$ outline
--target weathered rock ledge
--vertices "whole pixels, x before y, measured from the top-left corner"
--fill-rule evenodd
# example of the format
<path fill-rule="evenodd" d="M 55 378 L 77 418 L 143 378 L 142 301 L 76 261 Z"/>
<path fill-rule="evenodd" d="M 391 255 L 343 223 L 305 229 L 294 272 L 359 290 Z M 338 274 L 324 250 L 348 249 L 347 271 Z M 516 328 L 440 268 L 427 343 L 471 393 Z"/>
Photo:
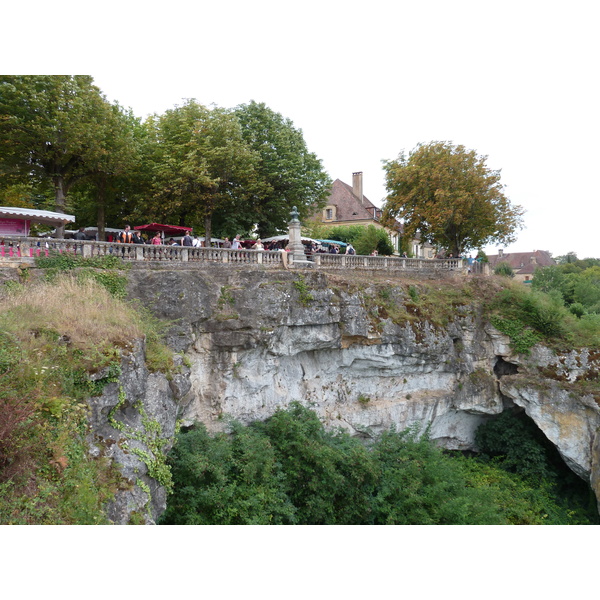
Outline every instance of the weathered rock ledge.
<path fill-rule="evenodd" d="M 174 431 L 176 419 L 203 421 L 210 430 L 222 429 L 224 414 L 246 423 L 264 419 L 296 399 L 315 410 L 327 426 L 344 428 L 354 435 L 374 436 L 393 425 L 400 429 L 413 425 L 430 428 L 430 436 L 448 449 L 473 449 L 475 430 L 483 421 L 511 406 L 521 406 L 559 451 L 569 467 L 592 486 L 600 498 L 600 444 L 597 433 L 600 426 L 600 409 L 597 400 L 582 382 L 599 374 L 600 358 L 584 350 L 560 356 L 543 347 L 535 347 L 530 357 L 512 355 L 507 338 L 490 326 L 476 306 L 461 306 L 447 325 L 437 327 L 425 320 L 396 323 L 377 307 L 377 283 L 351 285 L 323 273 L 268 272 L 258 269 L 240 270 L 209 268 L 202 270 L 135 270 L 129 273 L 129 293 L 162 318 L 171 321 L 169 343 L 186 364 L 177 384 L 144 371 L 141 355 L 133 355 L 123 369 L 122 385 L 129 403 L 118 407 L 123 422 L 139 425 L 141 418 L 132 407 L 137 400 L 160 425 L 166 440 Z M 139 478 L 152 488 L 152 514 L 155 519 L 164 505 L 164 492 L 144 470 L 143 462 L 120 444 L 117 431 L 106 420 L 107 411 L 119 403 L 117 385 L 97 401 L 96 413 L 101 415 L 95 434 L 115 441 L 106 452 L 122 463 L 133 487 L 115 502 L 110 517 L 124 523 L 129 506 L 148 502 L 135 478 Z M 401 280 L 385 281 L 388 296 L 400 302 L 407 297 Z"/>

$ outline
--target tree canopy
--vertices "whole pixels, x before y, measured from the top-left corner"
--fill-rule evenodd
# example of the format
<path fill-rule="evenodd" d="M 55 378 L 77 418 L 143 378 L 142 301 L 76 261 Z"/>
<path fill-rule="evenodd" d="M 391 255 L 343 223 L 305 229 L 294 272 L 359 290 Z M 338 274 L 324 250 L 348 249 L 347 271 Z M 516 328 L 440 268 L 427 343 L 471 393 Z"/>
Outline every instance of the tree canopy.
<path fill-rule="evenodd" d="M 323 202 L 332 183 L 317 156 L 308 150 L 301 131 L 291 121 L 260 103 L 253 102 L 233 108 L 206 107 L 192 99 L 160 115 L 153 115 L 142 124 L 131 112 L 108 102 L 90 76 L 44 76 L 0 76 L 0 194 L 12 205 L 25 205 L 75 214 L 78 222 L 89 225 L 96 221 L 101 239 L 104 225 L 122 226 L 125 221 L 165 220 L 192 227 L 210 237 L 214 226 L 217 234 L 250 233 L 257 227 L 259 235 L 263 236 L 285 230 L 291 207 L 296 206 L 302 218 L 311 207 Z"/>
<path fill-rule="evenodd" d="M 5 186 L 17 182 L 35 183 L 42 188 L 50 183 L 54 190 L 54 209 L 58 212 L 65 212 L 65 198 L 71 186 L 83 178 L 114 169 L 116 157 L 122 152 L 115 136 L 118 123 L 114 109 L 106 100 L 89 76 L 4 76 L 0 77 L 0 142 L 2 149 L 0 157 L 0 172 Z"/>
<path fill-rule="evenodd" d="M 598 521 L 595 506 L 586 511 L 579 500 L 590 496 L 586 488 L 566 504 L 560 503 L 552 484 L 564 476 L 555 477 L 545 451 L 526 429 L 512 436 L 513 422 L 504 420 L 482 436 L 490 455 L 502 457 L 512 450 L 505 468 L 486 458 L 484 463 L 458 455 L 447 455 L 426 436 L 419 436 L 415 428 L 401 432 L 387 431 L 367 445 L 342 430 L 326 431 L 317 414 L 294 401 L 286 410 L 279 409 L 267 420 L 244 426 L 231 420 L 228 433 L 209 434 L 204 425 L 199 423 L 179 434 L 169 458 L 174 486 L 160 524 L 299 524 L 303 525 L 486 524 L 592 523 Z M 535 476 L 530 482 L 525 475 Z"/>
<path fill-rule="evenodd" d="M 212 237 L 212 219 L 216 212 L 236 212 L 242 210 L 244 203 L 250 202 L 257 189 L 256 167 L 258 160 L 256 153 L 245 143 L 238 120 L 229 110 L 216 107 L 206 107 L 193 100 L 188 100 L 184 105 L 176 107 L 159 116 L 152 116 L 147 123 L 149 134 L 149 159 L 151 163 L 153 196 L 145 209 L 160 218 L 168 219 L 182 225 L 201 225 L 207 238 Z"/>
<path fill-rule="evenodd" d="M 358 254 L 365 255 L 370 255 L 375 249 L 379 255 L 391 256 L 394 252 L 394 248 L 385 229 L 377 227 L 374 225 L 356 225 L 334 226 L 318 223 L 314 223 L 305 229 L 309 236 L 318 239 L 329 239 L 352 244 Z"/>
<path fill-rule="evenodd" d="M 488 244 L 509 244 L 515 241 L 515 232 L 522 227 L 523 208 L 519 206 L 513 206 L 503 192 L 499 171 L 491 170 L 486 164 L 487 157 L 477 155 L 475 151 L 447 142 L 432 142 L 428 144 L 420 144 L 407 156 L 403 151 L 396 160 L 384 161 L 388 194 L 384 208 L 384 220 L 399 219 L 403 221 L 405 235 L 411 237 L 420 232 L 421 239 L 456 255 L 470 249 L 475 249 Z"/>
<path fill-rule="evenodd" d="M 252 101 L 250 103 L 238 106 L 234 112 L 241 124 L 243 137 L 246 142 L 258 156 L 256 172 L 260 184 L 259 193 L 251 205 L 259 236 L 263 237 L 276 234 L 286 229 L 290 211 L 295 205 L 302 221 L 317 207 L 323 206 L 331 187 L 332 182 L 316 155 L 308 150 L 301 130 L 295 128 L 292 121 L 268 108 L 265 104 Z"/>

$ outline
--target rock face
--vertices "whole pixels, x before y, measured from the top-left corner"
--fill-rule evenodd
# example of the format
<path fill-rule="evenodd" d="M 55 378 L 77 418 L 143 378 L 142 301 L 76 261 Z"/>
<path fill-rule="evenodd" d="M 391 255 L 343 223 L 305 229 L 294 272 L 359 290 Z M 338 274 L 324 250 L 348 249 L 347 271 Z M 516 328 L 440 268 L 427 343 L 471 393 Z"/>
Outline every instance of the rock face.
<path fill-rule="evenodd" d="M 168 480 L 164 475 L 164 459 L 173 442 L 178 411 L 177 401 L 189 390 L 189 378 L 180 375 L 169 382 L 163 374 L 149 372 L 145 364 L 145 348 L 143 342 L 137 340 L 132 347 L 123 353 L 118 381 L 107 383 L 101 395 L 89 399 L 90 413 L 90 433 L 87 440 L 93 456 L 109 458 L 117 465 L 122 477 L 121 488 L 107 508 L 107 516 L 114 524 L 127 524 L 131 522 L 154 523 L 157 517 L 165 511 Z M 96 376 L 97 380 L 103 378 L 107 373 L 100 372 Z"/>
<path fill-rule="evenodd" d="M 134 374 L 143 371 L 142 366 L 132 366 L 131 399 L 145 395 L 154 408 L 148 410 L 158 419 L 162 413 L 164 432 L 173 432 L 177 415 L 187 421 L 200 420 L 211 430 L 221 430 L 225 414 L 245 423 L 264 419 L 295 400 L 313 408 L 328 427 L 340 427 L 358 436 L 374 436 L 393 425 L 400 430 L 412 425 L 430 429 L 430 437 L 448 449 L 473 449 L 475 429 L 485 420 L 515 405 L 523 408 L 556 447 L 571 469 L 590 482 L 600 496 L 599 445 L 600 408 L 595 397 L 585 391 L 583 380 L 598 377 L 600 358 L 585 351 L 559 356 L 540 346 L 527 358 L 512 355 L 507 338 L 491 327 L 476 307 L 460 306 L 446 326 L 435 326 L 426 320 L 406 320 L 399 325 L 375 302 L 378 292 L 375 282 L 350 287 L 340 278 L 313 272 L 242 270 L 208 265 L 204 270 L 133 270 L 129 275 L 129 292 L 160 317 L 170 320 L 169 345 L 184 356 L 189 369 L 189 383 L 184 375 L 176 395 L 166 381 Z M 387 293 L 399 299 L 407 294 L 399 280 L 386 282 Z M 159 495 L 152 512 L 159 513 L 163 498 Z M 127 498 L 114 507 L 115 514 L 120 512 Z M 131 465 L 132 479 L 137 465 Z"/>

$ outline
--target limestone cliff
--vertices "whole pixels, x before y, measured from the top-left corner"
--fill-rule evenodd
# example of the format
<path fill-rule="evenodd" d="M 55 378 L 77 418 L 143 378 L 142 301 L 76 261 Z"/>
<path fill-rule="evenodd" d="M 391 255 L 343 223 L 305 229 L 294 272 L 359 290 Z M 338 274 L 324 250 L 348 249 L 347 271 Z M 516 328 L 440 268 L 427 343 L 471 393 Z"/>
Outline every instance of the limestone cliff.
<path fill-rule="evenodd" d="M 165 468 L 166 454 L 172 446 L 178 414 L 178 401 L 190 388 L 186 369 L 178 359 L 177 366 L 179 371 L 168 379 L 163 373 L 150 373 L 145 363 L 145 344 L 141 341 L 137 341 L 122 353 L 120 378 L 104 387 L 102 395 L 89 398 L 90 409 L 88 442 L 92 456 L 109 458 L 117 464 L 122 476 L 121 487 L 107 507 L 107 516 L 114 524 L 127 524 L 133 522 L 154 523 L 166 507 L 166 500 L 169 478 Z M 106 373 L 100 371 L 93 378 L 102 379 Z"/>
<path fill-rule="evenodd" d="M 448 300 L 443 319 L 428 319 L 412 295 L 418 294 L 419 281 L 356 279 L 310 272 L 243 270 L 210 266 L 202 270 L 139 269 L 129 272 L 129 293 L 161 317 L 170 320 L 169 346 L 185 357 L 186 369 L 175 395 L 167 381 L 135 376 L 144 367 L 132 365 L 127 397 L 152 397 L 153 415 L 164 420 L 163 431 L 173 432 L 176 418 L 203 421 L 211 430 L 221 429 L 226 414 L 246 423 L 266 418 L 295 399 L 313 408 L 329 427 L 341 427 L 359 436 L 374 436 L 393 425 L 400 430 L 413 424 L 430 429 L 431 438 L 449 449 L 473 449 L 475 429 L 485 420 L 511 406 L 522 407 L 559 451 L 570 468 L 600 492 L 599 447 L 600 406 L 584 382 L 598 377 L 600 356 L 584 351 L 558 355 L 538 345 L 528 357 L 512 355 L 507 339 L 489 324 L 479 305 L 467 298 Z M 153 512 L 159 512 L 160 498 Z"/>

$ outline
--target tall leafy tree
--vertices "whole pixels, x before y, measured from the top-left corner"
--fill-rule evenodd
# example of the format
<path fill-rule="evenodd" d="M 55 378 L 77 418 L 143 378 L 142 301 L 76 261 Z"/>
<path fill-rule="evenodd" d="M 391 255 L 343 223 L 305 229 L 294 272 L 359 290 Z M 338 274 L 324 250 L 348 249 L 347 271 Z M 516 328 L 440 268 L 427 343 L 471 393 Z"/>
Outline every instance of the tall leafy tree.
<path fill-rule="evenodd" d="M 0 142 L 2 146 L 0 157 L 2 176 L 14 181 L 51 181 L 54 189 L 54 207 L 57 212 L 66 212 L 66 197 L 72 185 L 81 179 L 99 170 L 109 151 L 106 142 L 110 137 L 106 129 L 110 107 L 90 76 L 79 75 L 73 76 L 60 75 L 56 76 L 0 76 Z M 58 234 L 62 236 L 63 228 L 59 228 Z"/>
<path fill-rule="evenodd" d="M 515 232 L 522 227 L 523 208 L 519 206 L 513 206 L 504 194 L 499 171 L 491 170 L 486 164 L 486 157 L 477 155 L 475 151 L 447 142 L 433 142 L 419 145 L 407 156 L 403 151 L 396 160 L 384 161 L 388 194 L 384 210 L 384 219 L 398 218 L 404 221 L 405 235 L 414 237 L 419 231 L 422 240 L 447 250 L 456 256 L 467 250 L 494 243 L 508 245 L 516 240 Z"/>
<path fill-rule="evenodd" d="M 74 202 L 74 212 L 78 222 L 95 223 L 98 229 L 99 240 L 105 240 L 105 227 L 107 223 L 119 226 L 128 219 L 135 207 L 137 196 L 146 190 L 142 157 L 142 147 L 144 142 L 145 130 L 140 121 L 130 110 L 126 110 L 117 104 L 107 105 L 104 116 L 103 149 L 95 165 L 90 167 L 89 176 L 73 190 L 79 192 Z"/>
<path fill-rule="evenodd" d="M 240 124 L 231 111 L 217 107 L 208 108 L 190 99 L 183 105 L 167 111 L 163 116 L 155 116 L 147 121 L 148 132 L 154 142 L 149 148 L 150 156 L 153 166 L 153 180 L 154 192 L 150 208 L 154 215 L 173 220 L 182 225 L 201 225 L 208 240 L 212 235 L 212 220 L 215 213 L 242 210 L 256 192 L 256 173 L 257 156 L 243 139 Z"/>
<path fill-rule="evenodd" d="M 317 207 L 322 207 L 328 195 L 332 182 L 316 155 L 308 150 L 302 131 L 294 127 L 293 122 L 270 109 L 265 104 L 252 101 L 236 108 L 235 113 L 241 124 L 244 139 L 260 157 L 256 170 L 260 186 L 252 204 L 253 217 L 261 237 L 278 233 L 286 228 L 292 206 L 296 206 L 302 220 Z"/>

